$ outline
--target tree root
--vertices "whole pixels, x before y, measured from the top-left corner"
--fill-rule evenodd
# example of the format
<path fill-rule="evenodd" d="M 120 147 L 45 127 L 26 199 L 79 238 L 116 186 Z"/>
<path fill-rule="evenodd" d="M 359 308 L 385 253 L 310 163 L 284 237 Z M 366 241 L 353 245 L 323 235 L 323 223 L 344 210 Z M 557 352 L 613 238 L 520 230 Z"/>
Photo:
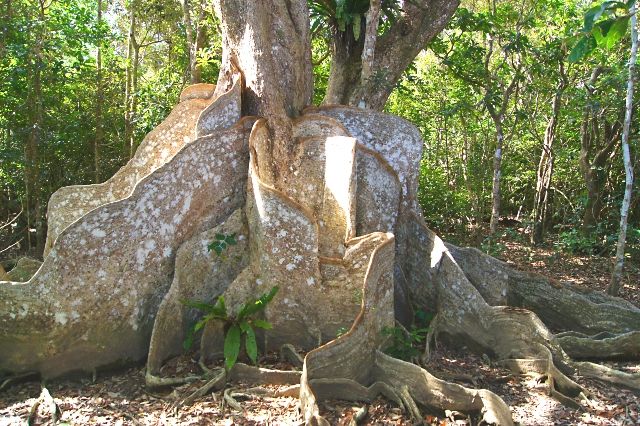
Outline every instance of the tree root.
<path fill-rule="evenodd" d="M 602 360 L 611 359 L 616 359 L 635 360 L 640 359 L 640 331 L 635 331 L 622 334 L 616 334 L 604 332 L 591 336 L 582 333 L 574 332 L 568 332 L 557 334 L 556 339 L 566 353 L 574 359 L 598 359 Z"/>
<path fill-rule="evenodd" d="M 235 396 L 239 394 L 235 393 L 234 395 L 232 387 L 224 390 L 223 399 L 224 403 L 234 410 L 238 411 L 242 411 L 242 406 L 238 403 L 234 397 Z"/>
<path fill-rule="evenodd" d="M 229 373 L 229 381 L 257 384 L 291 385 L 300 383 L 301 372 L 297 371 L 292 371 L 268 369 L 254 366 L 250 366 L 242 363 L 236 363 Z"/>
<path fill-rule="evenodd" d="M 393 278 L 387 274 L 389 263 L 393 262 L 393 237 L 376 247 L 372 254 L 364 281 L 362 310 L 349 332 L 307 354 L 302 374 L 300 394 L 302 412 L 306 423 L 326 425 L 328 421 L 320 416 L 317 402 L 328 397 L 345 399 L 370 401 L 375 395 L 382 394 L 402 407 L 414 417 L 420 417 L 419 406 L 443 412 L 447 410 L 479 414 L 488 423 L 507 425 L 513 424 L 509 408 L 498 396 L 487 390 L 473 390 L 438 379 L 419 366 L 393 358 L 377 350 L 383 342 L 382 329 L 394 323 L 393 315 L 380 309 L 386 306 L 393 287 Z"/>
<path fill-rule="evenodd" d="M 217 375 L 195 391 L 188 396 L 177 405 L 178 407 L 180 406 L 189 405 L 199 398 L 204 396 L 209 393 L 213 391 L 222 389 L 225 385 L 227 380 L 227 374 L 224 369 L 220 369 Z"/>
<path fill-rule="evenodd" d="M 178 377 L 166 378 L 155 376 L 148 371 L 145 375 L 145 384 L 148 389 L 155 389 L 159 388 L 168 387 L 178 386 L 196 381 L 201 379 L 203 377 L 197 376 Z"/>
<path fill-rule="evenodd" d="M 293 345 L 289 344 L 286 344 L 281 347 L 280 352 L 280 356 L 283 361 L 287 361 L 291 363 L 295 368 L 302 368 L 304 361 L 303 357 L 299 354 Z"/>
<path fill-rule="evenodd" d="M 640 373 L 627 373 L 601 365 L 589 362 L 577 362 L 573 364 L 576 368 L 579 375 L 599 380 L 605 382 L 619 385 L 636 390 L 640 390 Z"/>
<path fill-rule="evenodd" d="M 36 372 L 27 372 L 27 373 L 10 376 L 3 380 L 0 384 L 0 393 L 5 390 L 16 384 L 33 379 L 37 378 L 40 374 Z"/>

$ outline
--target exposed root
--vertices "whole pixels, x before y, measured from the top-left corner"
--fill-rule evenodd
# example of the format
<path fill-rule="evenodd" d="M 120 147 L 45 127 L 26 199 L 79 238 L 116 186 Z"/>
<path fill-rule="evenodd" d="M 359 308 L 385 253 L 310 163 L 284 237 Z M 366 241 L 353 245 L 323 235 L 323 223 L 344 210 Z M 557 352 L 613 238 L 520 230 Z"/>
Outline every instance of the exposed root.
<path fill-rule="evenodd" d="M 291 385 L 300 383 L 301 372 L 297 371 L 292 371 L 268 369 L 254 366 L 250 366 L 242 363 L 236 363 L 229 373 L 229 381 L 257 384 Z"/>
<path fill-rule="evenodd" d="M 5 390 L 14 385 L 22 382 L 37 378 L 39 374 L 36 372 L 27 372 L 29 373 L 14 375 L 9 377 L 3 380 L 0 384 L 0 393 Z"/>
<path fill-rule="evenodd" d="M 350 426 L 357 425 L 361 424 L 364 420 L 366 416 L 368 413 L 368 407 L 369 406 L 365 405 L 359 409 L 355 412 L 350 423 Z"/>
<path fill-rule="evenodd" d="M 640 359 L 640 331 L 634 331 L 622 334 L 616 334 L 604 332 L 591 336 L 582 333 L 574 332 L 567 332 L 556 335 L 556 339 L 566 353 L 574 359 L 622 359 L 631 360 Z"/>
<path fill-rule="evenodd" d="M 218 374 L 179 403 L 178 406 L 188 405 L 193 403 L 197 399 L 202 397 L 211 392 L 222 389 L 226 385 L 227 375 L 225 369 L 219 369 Z"/>
<path fill-rule="evenodd" d="M 304 361 L 303 357 L 299 354 L 293 345 L 289 344 L 286 344 L 281 347 L 280 352 L 280 356 L 282 360 L 287 361 L 292 364 L 296 368 L 301 369 L 303 365 Z"/>
<path fill-rule="evenodd" d="M 232 388 L 227 388 L 229 389 L 225 389 L 223 399 L 225 404 L 229 406 L 232 409 L 238 411 L 242 411 L 242 406 L 238 403 L 234 397 L 233 390 Z"/>
<path fill-rule="evenodd" d="M 399 394 L 402 401 L 406 410 L 411 417 L 414 422 L 418 422 L 422 423 L 422 416 L 419 409 L 409 391 L 408 386 L 404 385 L 400 388 Z"/>
<path fill-rule="evenodd" d="M 577 374 L 605 382 L 619 385 L 636 390 L 640 390 L 640 373 L 631 374 L 590 362 L 577 362 L 573 364 L 577 370 Z"/>
<path fill-rule="evenodd" d="M 250 388 L 244 391 L 245 393 L 261 397 L 277 398 L 286 397 L 299 398 L 300 384 L 291 385 L 278 389 L 271 389 L 260 387 L 256 387 Z"/>
<path fill-rule="evenodd" d="M 145 381 L 147 388 L 152 389 L 167 387 L 178 386 L 196 381 L 202 378 L 199 376 L 192 376 L 182 377 L 166 378 L 155 376 L 148 371 L 145 375 Z"/>
<path fill-rule="evenodd" d="M 337 399 L 348 401 L 355 401 L 371 403 L 377 398 L 380 394 L 400 407 L 404 409 L 404 405 L 402 399 L 397 391 L 392 387 L 383 382 L 377 381 L 367 387 L 362 385 L 354 380 L 344 378 L 328 379 L 314 379 L 309 382 L 314 391 L 314 393 L 318 400 Z"/>

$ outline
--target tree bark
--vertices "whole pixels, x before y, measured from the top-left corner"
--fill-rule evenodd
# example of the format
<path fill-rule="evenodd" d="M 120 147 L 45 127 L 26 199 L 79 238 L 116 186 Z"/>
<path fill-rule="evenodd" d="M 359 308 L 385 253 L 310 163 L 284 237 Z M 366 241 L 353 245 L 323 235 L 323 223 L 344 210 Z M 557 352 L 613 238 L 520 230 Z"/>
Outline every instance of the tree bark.
<path fill-rule="evenodd" d="M 444 28 L 459 5 L 459 0 L 421 0 L 417 1 L 404 2 L 402 12 L 393 26 L 382 35 L 378 36 L 373 53 L 374 60 L 370 69 L 365 69 L 364 75 L 362 65 L 364 41 L 354 41 L 352 31 L 334 31 L 331 66 L 327 91 L 322 104 L 345 104 L 355 106 L 362 104 L 371 109 L 382 110 L 387 100 L 403 73 L 423 48 Z M 371 52 L 364 52 L 367 59 Z"/>
<path fill-rule="evenodd" d="M 134 106 L 135 102 L 137 79 L 137 63 L 139 48 L 135 35 L 136 29 L 136 16 L 135 5 L 131 3 L 128 38 L 128 42 L 126 64 L 126 68 L 125 107 L 125 130 L 124 128 L 125 144 L 124 149 L 127 151 L 130 158 L 133 156 L 134 140 L 134 119 L 135 111 Z"/>
<path fill-rule="evenodd" d="M 635 70 L 638 47 L 637 18 L 636 14 L 637 6 L 637 2 L 634 2 L 630 12 L 631 16 L 631 38 L 632 44 L 629 63 L 629 74 L 626 99 L 624 124 L 622 136 L 622 149 L 625 172 L 625 187 L 624 196 L 621 208 L 620 226 L 616 251 L 616 258 L 610 282 L 607 290 L 610 295 L 618 296 L 623 271 L 627 228 L 627 222 L 632 193 L 634 176 L 630 153 L 629 140 L 633 107 L 633 102 Z"/>
<path fill-rule="evenodd" d="M 556 136 L 556 131 L 562 100 L 562 96 L 567 85 L 567 78 L 562 61 L 559 66 L 560 81 L 557 86 L 556 91 L 553 97 L 550 117 L 546 127 L 544 137 L 541 155 L 538 167 L 536 190 L 533 209 L 533 230 L 530 241 L 534 244 L 540 244 L 547 226 L 550 202 L 550 190 L 553 173 L 554 160 L 553 151 L 553 146 Z"/>
<path fill-rule="evenodd" d="M 304 107 L 311 104 L 313 88 L 308 9 L 306 3 L 292 0 L 276 0 L 268 2 L 257 0 L 217 0 L 214 5 L 218 16 L 225 16 L 221 23 L 223 50 L 222 64 L 215 93 L 222 93 L 231 87 L 234 72 L 242 69 L 245 85 L 242 102 L 244 115 L 254 115 L 264 117 L 269 125 L 270 148 L 263 155 L 264 160 L 274 166 L 264 171 L 271 176 L 260 176 L 268 183 L 284 182 L 277 177 L 288 174 L 288 165 L 277 159 L 287 158 L 292 148 L 292 127 L 290 119 L 298 116 Z"/>
<path fill-rule="evenodd" d="M 602 111 L 593 111 L 592 105 L 587 105 L 584 110 L 581 127 L 581 147 L 579 163 L 587 191 L 587 199 L 583 216 L 582 228 L 584 233 L 592 232 L 601 219 L 603 209 L 604 191 L 608 170 L 609 157 L 614 149 L 622 127 L 618 119 L 612 124 L 604 117 Z M 595 92 L 595 84 L 604 71 L 604 67 L 598 66 L 593 69 L 590 78 L 585 86 L 589 97 L 593 96 Z"/>
<path fill-rule="evenodd" d="M 494 152 L 493 163 L 492 196 L 492 210 L 490 222 L 490 234 L 495 234 L 498 229 L 500 215 L 501 201 L 501 167 L 503 150 L 504 134 L 502 125 L 503 115 L 492 115 L 496 132 L 496 147 Z"/>
<path fill-rule="evenodd" d="M 44 225 L 40 197 L 40 185 L 39 178 L 40 170 L 39 147 L 42 138 L 43 114 L 42 84 L 43 48 L 46 21 L 44 1 L 38 1 L 38 22 L 36 34 L 36 39 L 31 52 L 32 59 L 31 80 L 31 89 L 27 103 L 29 108 L 30 130 L 25 148 L 25 177 L 27 224 L 27 240 L 29 250 L 33 249 L 40 254 L 44 246 Z M 35 226 L 35 242 L 31 236 L 31 226 Z"/>
<path fill-rule="evenodd" d="M 194 35 L 193 23 L 191 16 L 191 8 L 188 0 L 182 0 L 181 2 L 183 13 L 183 21 L 185 26 L 186 36 L 189 54 L 189 66 L 190 80 L 191 84 L 196 84 L 201 82 L 201 68 L 197 62 L 197 54 L 199 47 L 199 42 L 202 42 L 204 32 L 199 23 L 196 26 L 196 30 Z"/>
<path fill-rule="evenodd" d="M 101 147 L 104 141 L 103 105 L 104 101 L 104 91 L 102 77 L 102 50 L 101 43 L 98 41 L 96 63 L 96 89 L 95 128 L 94 143 L 94 176 L 95 183 L 101 183 L 101 168 L 100 164 L 101 156 Z M 97 23 L 99 27 L 102 22 L 102 0 L 98 0 L 97 9 Z"/>

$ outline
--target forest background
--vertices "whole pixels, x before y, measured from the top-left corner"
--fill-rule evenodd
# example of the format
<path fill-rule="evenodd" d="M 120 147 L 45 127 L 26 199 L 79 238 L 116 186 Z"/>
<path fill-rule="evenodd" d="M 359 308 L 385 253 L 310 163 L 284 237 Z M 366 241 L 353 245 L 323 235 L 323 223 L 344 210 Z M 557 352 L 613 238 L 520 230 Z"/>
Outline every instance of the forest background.
<path fill-rule="evenodd" d="M 419 201 L 428 225 L 454 242 L 474 245 L 495 256 L 506 250 L 505 240 L 546 247 L 552 251 L 608 258 L 615 253 L 625 181 L 620 142 L 624 119 L 630 42 L 628 34 L 607 49 L 597 49 L 579 61 L 570 63 L 568 56 L 580 39 L 585 13 L 593 3 L 570 0 L 464 0 L 445 31 L 420 54 L 395 88 L 385 109 L 409 120 L 419 128 L 426 142 L 421 168 Z M 190 0 L 5 0 L 0 3 L 0 257 L 6 270 L 22 255 L 41 257 L 46 235 L 46 205 L 50 195 L 62 186 L 103 182 L 128 161 L 138 144 L 173 108 L 183 87 L 195 82 L 215 82 L 221 55 L 220 33 L 210 3 Z M 326 25 L 320 0 L 311 7 L 316 105 L 322 102 L 329 72 L 330 26 Z M 626 253 L 627 264 L 637 265 L 640 255 L 640 184 L 635 180 L 629 213 Z M 499 222 L 491 220 L 495 201 L 492 193 L 497 147 L 501 152 Z M 638 176 L 638 117 L 634 114 L 630 139 L 632 164 Z M 340 12 L 348 25 L 363 17 L 356 9 L 343 7 Z M 399 2 L 383 1 L 383 10 L 391 20 Z M 627 275 L 627 283 L 639 279 Z"/>

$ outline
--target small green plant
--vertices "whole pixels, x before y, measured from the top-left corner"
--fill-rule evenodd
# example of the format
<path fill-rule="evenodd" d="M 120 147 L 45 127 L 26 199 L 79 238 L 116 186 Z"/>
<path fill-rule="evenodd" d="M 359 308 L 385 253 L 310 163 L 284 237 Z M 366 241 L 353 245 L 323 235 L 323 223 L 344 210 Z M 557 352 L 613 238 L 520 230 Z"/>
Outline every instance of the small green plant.
<path fill-rule="evenodd" d="M 222 254 L 229 246 L 237 244 L 236 235 L 235 233 L 228 235 L 217 233 L 214 238 L 215 238 L 207 247 L 209 251 L 214 251 L 218 256 L 222 256 Z"/>
<path fill-rule="evenodd" d="M 402 327 L 387 327 L 383 329 L 383 334 L 391 339 L 391 343 L 385 352 L 389 355 L 402 360 L 409 361 L 418 356 L 422 351 L 419 347 L 424 341 L 428 332 L 429 328 L 417 328 L 413 327 L 409 330 L 407 330 Z"/>
<path fill-rule="evenodd" d="M 415 314 L 413 326 L 408 330 L 400 326 L 383 328 L 383 334 L 391 338 L 391 343 L 385 352 L 389 355 L 407 361 L 411 361 L 422 353 L 424 341 L 429 331 L 430 324 L 434 317 L 433 313 L 417 310 Z"/>
<path fill-rule="evenodd" d="M 195 334 L 202 329 L 211 319 L 225 322 L 224 358 L 226 371 L 229 371 L 235 364 L 239 355 L 243 336 L 245 352 L 252 362 L 256 365 L 258 356 L 255 328 L 259 328 L 267 330 L 272 328 L 271 323 L 261 319 L 254 318 L 255 315 L 263 311 L 276 294 L 279 288 L 275 285 L 270 291 L 253 300 L 245 302 L 240 308 L 235 316 L 229 314 L 223 296 L 219 296 L 215 304 L 211 304 L 203 302 L 181 301 L 185 305 L 205 312 L 204 317 L 197 322 L 190 328 L 183 345 L 186 351 L 191 348 Z"/>
<path fill-rule="evenodd" d="M 346 327 L 340 327 L 336 332 L 336 338 L 337 338 L 343 335 L 349 331 L 350 330 Z"/>
<path fill-rule="evenodd" d="M 572 230 L 561 232 L 558 236 L 558 240 L 554 245 L 562 251 L 573 254 L 579 254 L 592 255 L 598 252 L 601 248 L 597 241 L 597 236 L 595 232 L 587 234 L 577 229 L 570 229 Z"/>
<path fill-rule="evenodd" d="M 502 255 L 506 249 L 505 245 L 499 241 L 499 238 L 492 236 L 488 236 L 482 241 L 481 246 L 481 250 L 487 254 L 494 257 L 498 257 Z"/>

